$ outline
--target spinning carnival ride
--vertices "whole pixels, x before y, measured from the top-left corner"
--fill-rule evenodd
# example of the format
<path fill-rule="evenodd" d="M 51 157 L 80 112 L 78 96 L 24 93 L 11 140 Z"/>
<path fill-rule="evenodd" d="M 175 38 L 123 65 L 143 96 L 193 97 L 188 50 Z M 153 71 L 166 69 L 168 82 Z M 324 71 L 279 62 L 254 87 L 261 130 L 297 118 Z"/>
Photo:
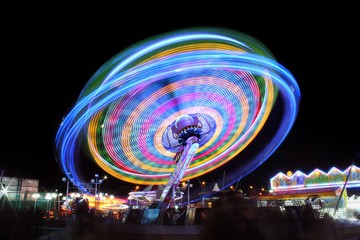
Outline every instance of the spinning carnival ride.
<path fill-rule="evenodd" d="M 294 78 L 284 67 L 277 63 L 268 49 L 254 38 L 232 30 L 203 28 L 205 29 L 186 29 L 165 34 L 145 41 L 129 48 L 111 58 L 93 75 L 82 91 L 75 105 L 63 120 L 56 136 L 57 160 L 63 171 L 77 187 L 84 188 L 80 165 L 78 161 L 86 161 L 78 156 L 86 148 L 91 157 L 100 168 L 120 180 L 136 184 L 151 185 L 166 185 L 160 200 L 163 201 L 181 180 L 188 180 L 210 172 L 233 161 L 233 181 L 246 176 L 268 158 L 284 140 L 292 127 L 297 116 L 300 98 L 299 88 Z M 279 108 L 281 113 L 277 112 L 280 117 L 269 138 L 267 133 L 266 143 L 256 149 L 256 153 L 245 159 L 241 159 L 241 154 L 260 134 L 275 108 Z M 281 101 L 281 108 L 276 103 Z"/>

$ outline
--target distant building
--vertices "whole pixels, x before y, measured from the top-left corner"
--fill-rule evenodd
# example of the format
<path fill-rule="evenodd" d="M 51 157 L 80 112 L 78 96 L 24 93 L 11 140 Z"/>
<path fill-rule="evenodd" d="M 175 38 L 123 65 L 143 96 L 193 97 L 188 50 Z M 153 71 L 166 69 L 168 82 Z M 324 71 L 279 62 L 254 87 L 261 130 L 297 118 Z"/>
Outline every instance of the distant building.
<path fill-rule="evenodd" d="M 39 180 L 35 179 L 18 178 L 10 177 L 0 176 L 0 184 L 1 188 L 0 197 L 0 210 L 9 204 L 17 209 L 25 208 L 30 206 L 30 202 L 34 201 L 31 194 L 38 193 L 39 187 Z"/>

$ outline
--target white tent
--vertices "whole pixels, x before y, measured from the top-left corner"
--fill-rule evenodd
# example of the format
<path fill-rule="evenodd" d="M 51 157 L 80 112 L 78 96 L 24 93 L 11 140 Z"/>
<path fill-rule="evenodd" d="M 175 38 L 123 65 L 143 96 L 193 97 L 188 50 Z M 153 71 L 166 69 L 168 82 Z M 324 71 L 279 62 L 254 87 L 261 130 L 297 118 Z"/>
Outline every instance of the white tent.
<path fill-rule="evenodd" d="M 217 183 L 216 182 L 212 190 L 213 192 L 217 192 L 220 191 L 220 188 L 219 188 Z"/>

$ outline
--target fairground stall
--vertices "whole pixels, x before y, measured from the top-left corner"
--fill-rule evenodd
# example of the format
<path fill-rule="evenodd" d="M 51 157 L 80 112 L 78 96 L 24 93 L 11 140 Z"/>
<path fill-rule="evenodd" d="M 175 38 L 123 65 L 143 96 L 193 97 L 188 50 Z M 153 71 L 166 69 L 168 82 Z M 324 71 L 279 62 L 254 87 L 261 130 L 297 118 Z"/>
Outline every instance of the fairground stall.
<path fill-rule="evenodd" d="M 310 203 L 322 213 L 328 213 L 336 217 L 342 217 L 350 218 L 356 215 L 360 212 L 360 198 L 358 192 L 360 184 L 360 168 L 354 165 L 352 165 L 343 171 L 342 171 L 335 167 L 331 168 L 327 173 L 319 169 L 313 170 L 310 174 L 306 174 L 300 171 L 293 173 L 289 171 L 285 174 L 281 172 L 270 179 L 271 191 L 268 195 L 259 197 L 259 204 L 264 206 L 274 204 L 274 202 L 280 201 L 286 205 L 302 205 L 307 203 Z"/>

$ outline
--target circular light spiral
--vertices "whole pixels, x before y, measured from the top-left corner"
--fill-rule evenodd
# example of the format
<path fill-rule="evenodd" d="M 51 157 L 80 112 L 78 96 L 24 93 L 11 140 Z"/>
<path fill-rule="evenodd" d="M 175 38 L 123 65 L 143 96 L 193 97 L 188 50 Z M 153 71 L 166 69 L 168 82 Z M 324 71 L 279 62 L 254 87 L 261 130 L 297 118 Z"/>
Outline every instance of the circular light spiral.
<path fill-rule="evenodd" d="M 272 154 L 285 138 L 293 125 L 297 115 L 300 98 L 299 88 L 293 76 L 277 62 L 267 48 L 255 39 L 245 34 L 230 30 L 213 28 L 205 29 L 186 29 L 165 34 L 139 43 L 116 55 L 105 63 L 92 77 L 86 85 L 74 107 L 63 120 L 57 133 L 55 144 L 57 149 L 58 161 L 64 172 L 72 176 L 74 183 L 79 185 L 82 181 L 77 169 L 81 147 L 85 145 L 98 166 L 109 174 L 121 180 L 137 184 L 151 185 L 167 183 L 169 177 L 175 166 L 173 159 L 175 153 L 168 148 L 173 140 L 167 132 L 171 124 L 182 115 L 197 114 L 207 123 L 210 134 L 199 142 L 200 147 L 185 173 L 184 180 L 194 178 L 214 170 L 230 161 L 250 144 L 262 129 L 280 95 L 283 103 L 283 113 L 278 129 L 266 146 L 253 157 L 251 166 L 245 167 L 239 161 L 237 173 L 241 176 L 245 176 L 266 160 Z"/>

